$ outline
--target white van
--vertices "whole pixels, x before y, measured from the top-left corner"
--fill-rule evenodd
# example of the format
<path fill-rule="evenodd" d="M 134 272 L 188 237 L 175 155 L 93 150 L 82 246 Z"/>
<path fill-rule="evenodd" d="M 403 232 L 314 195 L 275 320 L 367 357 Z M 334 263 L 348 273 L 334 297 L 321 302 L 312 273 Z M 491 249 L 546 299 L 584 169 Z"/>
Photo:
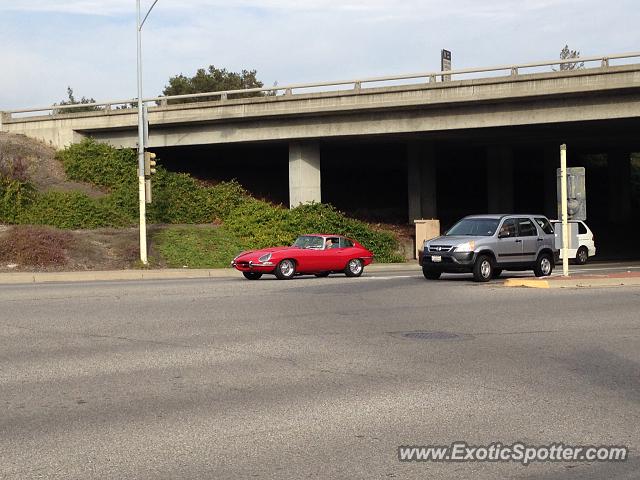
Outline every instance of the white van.
<path fill-rule="evenodd" d="M 596 248 L 593 233 L 583 221 L 575 220 L 569 220 L 569 242 L 568 255 L 570 260 L 574 259 L 577 264 L 582 265 L 586 264 L 589 258 L 596 255 Z M 562 240 L 562 222 L 558 220 L 553 220 L 552 222 L 555 232 L 556 246 L 560 251 L 560 259 L 563 259 Z"/>

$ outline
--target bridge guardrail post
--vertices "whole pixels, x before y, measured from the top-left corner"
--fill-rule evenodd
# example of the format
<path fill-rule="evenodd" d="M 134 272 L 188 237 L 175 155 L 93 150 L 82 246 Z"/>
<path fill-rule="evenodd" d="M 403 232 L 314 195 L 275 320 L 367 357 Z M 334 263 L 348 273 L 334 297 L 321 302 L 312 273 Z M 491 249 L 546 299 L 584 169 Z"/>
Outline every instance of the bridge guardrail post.
<path fill-rule="evenodd" d="M 518 67 L 515 67 L 515 66 L 511 68 L 511 76 L 517 76 L 518 74 Z"/>
<path fill-rule="evenodd" d="M 291 88 L 287 88 L 285 91 L 285 96 L 291 96 L 292 94 L 292 90 Z"/>
<path fill-rule="evenodd" d="M 11 120 L 11 113 L 0 111 L 0 131 L 3 131 L 3 123 L 6 121 Z"/>
<path fill-rule="evenodd" d="M 362 87 L 362 85 L 360 81 L 358 81 L 354 83 L 354 89 L 356 93 L 359 93 L 361 91 Z"/>
<path fill-rule="evenodd" d="M 437 81 L 436 75 L 430 75 L 428 79 L 428 83 L 436 83 Z"/>
<path fill-rule="evenodd" d="M 609 58 L 607 57 L 603 57 L 601 61 L 601 67 L 604 68 L 608 68 L 609 66 Z"/>
<path fill-rule="evenodd" d="M 160 100 L 160 106 L 163 107 L 167 107 L 168 105 L 168 101 L 165 97 L 165 99 Z"/>
<path fill-rule="evenodd" d="M 228 98 L 228 96 L 226 92 L 222 93 L 221 92 L 220 99 L 222 101 L 226 101 Z"/>

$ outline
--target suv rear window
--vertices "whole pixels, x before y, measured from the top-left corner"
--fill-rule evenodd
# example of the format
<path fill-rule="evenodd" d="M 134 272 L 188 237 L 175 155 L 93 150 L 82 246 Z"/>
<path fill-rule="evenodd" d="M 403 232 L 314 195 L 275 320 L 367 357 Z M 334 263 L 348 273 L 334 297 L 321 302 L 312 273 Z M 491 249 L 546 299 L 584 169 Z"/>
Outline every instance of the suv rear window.
<path fill-rule="evenodd" d="M 554 229 L 550 222 L 546 218 L 542 217 L 536 217 L 535 220 L 536 222 L 544 232 L 546 234 L 554 234 Z"/>

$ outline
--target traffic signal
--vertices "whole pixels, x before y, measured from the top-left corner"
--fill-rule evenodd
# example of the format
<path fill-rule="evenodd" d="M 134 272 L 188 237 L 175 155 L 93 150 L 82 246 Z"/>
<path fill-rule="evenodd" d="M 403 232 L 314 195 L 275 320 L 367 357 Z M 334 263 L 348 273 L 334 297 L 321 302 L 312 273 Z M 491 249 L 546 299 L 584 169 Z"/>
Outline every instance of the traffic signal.
<path fill-rule="evenodd" d="M 157 172 L 155 168 L 157 163 L 155 159 L 157 158 L 155 153 L 145 151 L 144 156 L 144 174 L 146 178 Z"/>

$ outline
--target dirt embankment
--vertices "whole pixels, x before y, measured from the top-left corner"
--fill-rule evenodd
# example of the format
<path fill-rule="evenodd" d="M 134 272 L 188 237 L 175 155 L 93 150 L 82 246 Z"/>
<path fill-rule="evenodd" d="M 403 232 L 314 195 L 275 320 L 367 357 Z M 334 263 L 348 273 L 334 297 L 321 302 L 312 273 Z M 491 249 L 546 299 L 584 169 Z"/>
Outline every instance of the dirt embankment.
<path fill-rule="evenodd" d="M 5 133 L 0 133 L 0 168 L 14 172 L 20 179 L 31 181 L 39 191 L 78 191 L 86 194 L 94 198 L 104 196 L 105 193 L 89 184 L 71 181 L 67 180 L 62 164 L 56 158 L 55 149 L 42 142 L 20 135 Z"/>

